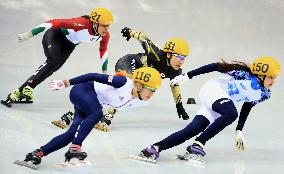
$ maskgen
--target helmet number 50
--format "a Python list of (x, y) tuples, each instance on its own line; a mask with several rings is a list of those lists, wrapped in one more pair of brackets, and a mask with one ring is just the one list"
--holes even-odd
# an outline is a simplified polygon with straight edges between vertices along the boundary
[(266, 73), (268, 71), (269, 67), (269, 65), (268, 64), (256, 63), (258, 64), (254, 63), (253, 66), (253, 71), (258, 71), (256, 72), (262, 71), (260, 72)]
[[(146, 73), (142, 72), (140, 73), (139, 71), (138, 71), (135, 79), (143, 80), (144, 82), (148, 82), (150, 80), (151, 74)], [(140, 74), (140, 77), (137, 76), (139, 76), (139, 72)]]

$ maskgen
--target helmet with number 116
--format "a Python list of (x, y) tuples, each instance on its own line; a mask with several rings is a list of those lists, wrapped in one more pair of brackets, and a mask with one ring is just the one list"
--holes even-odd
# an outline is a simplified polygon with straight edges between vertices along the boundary
[(176, 54), (184, 56), (188, 56), (189, 52), (190, 52), (188, 43), (182, 38), (171, 38), (164, 44), (163, 51), (166, 52)]
[(104, 8), (95, 8), (97, 9), (92, 10), (89, 16), (91, 21), (94, 23), (98, 23), (102, 25), (111, 25), (113, 22), (113, 16), (112, 14), (108, 9)]
[(142, 67), (137, 69), (136, 69), (133, 74), (132, 79), (136, 82), (140, 83), (147, 87), (152, 89), (155, 90), (161, 87), (162, 79), (160, 74), (156, 69), (149, 67)]
[(250, 69), (253, 74), (261, 75), (272, 76), (277, 76), (279, 75), (281, 70), (281, 66), (279, 62), (274, 58), (273, 57), (265, 56), (266, 57), (261, 57), (254, 60), (250, 65)]

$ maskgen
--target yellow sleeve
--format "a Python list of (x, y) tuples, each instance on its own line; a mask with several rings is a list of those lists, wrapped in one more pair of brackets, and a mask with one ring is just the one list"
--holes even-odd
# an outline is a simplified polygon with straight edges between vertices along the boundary
[(161, 58), (159, 57), (158, 52), (161, 50), (158, 47), (153, 44), (151, 40), (147, 37), (145, 33), (132, 30), (130, 30), (130, 35), (131, 37), (136, 39), (140, 41), (144, 50), (145, 50), (146, 54), (150, 55), (152, 55), (148, 57), (151, 59), (154, 59), (156, 61), (160, 61)]
[(146, 41), (147, 38), (148, 40), (148, 38), (145, 33), (132, 30), (130, 30), (130, 35), (131, 37), (136, 39), (140, 41)]
[(170, 85), (173, 96), (174, 99), (176, 104), (183, 102), (182, 101), (182, 100), (180, 92), (180, 86), (176, 84), (177, 85)]

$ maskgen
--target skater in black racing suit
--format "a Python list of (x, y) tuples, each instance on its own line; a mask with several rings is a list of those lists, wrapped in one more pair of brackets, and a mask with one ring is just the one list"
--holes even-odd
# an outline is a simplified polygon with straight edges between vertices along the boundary
[[(138, 68), (143, 67), (152, 67), (158, 70), (161, 74), (161, 78), (168, 78), (172, 79), (182, 73), (182, 69), (181, 68), (185, 61), (186, 57), (189, 53), (189, 47), (187, 43), (184, 39), (180, 38), (172, 38), (167, 41), (164, 45), (162, 50), (155, 46), (152, 42), (144, 33), (135, 31), (125, 27), (121, 32), (123, 37), (126, 37), (127, 42), (131, 37), (139, 40), (142, 46), (146, 53), (128, 54), (124, 56), (118, 60), (115, 66), (115, 71), (124, 73), (131, 74)], [(184, 108), (182, 102), (179, 85), (171, 85), (171, 89), (176, 105), (177, 112), (179, 117), (185, 120), (190, 119)], [(116, 111), (113, 109), (109, 109), (105, 114), (100, 123), (99, 123), (94, 127), (102, 131), (108, 131), (112, 120), (114, 115)], [(63, 115), (59, 121), (55, 120), (51, 122), (59, 127), (64, 128), (69, 125), (73, 115), (70, 111)]]

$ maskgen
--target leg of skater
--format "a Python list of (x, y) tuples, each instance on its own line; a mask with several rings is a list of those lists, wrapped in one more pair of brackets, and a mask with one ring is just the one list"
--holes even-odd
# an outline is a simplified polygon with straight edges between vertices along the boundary
[(69, 57), (75, 48), (76, 45), (67, 40), (63, 33), (62, 33), (60, 29), (51, 29), (47, 31), (43, 37), (42, 43), (45, 55), (47, 59), (45, 63), (38, 68), (34, 75), (33, 75), (24, 83), (17, 89), (13, 90), (7, 97), (10, 101), (15, 102), (24, 99), (31, 101), (33, 100), (33, 89), (48, 77), (52, 75), (53, 73), (54, 72), (61, 68), (62, 66)]

